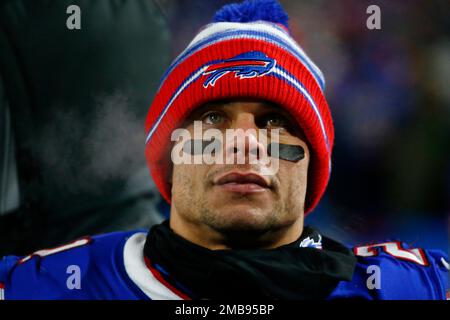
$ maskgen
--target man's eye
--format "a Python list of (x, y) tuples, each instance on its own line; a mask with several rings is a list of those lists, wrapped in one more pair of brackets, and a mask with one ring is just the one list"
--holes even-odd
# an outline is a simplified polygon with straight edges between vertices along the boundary
[(216, 112), (210, 112), (202, 116), (202, 120), (205, 124), (214, 125), (220, 124), (224, 121), (224, 117), (220, 113)]
[(286, 120), (284, 116), (277, 114), (271, 114), (264, 117), (262, 125), (265, 127), (272, 128), (283, 128), (287, 129), (288, 123), (287, 118)]

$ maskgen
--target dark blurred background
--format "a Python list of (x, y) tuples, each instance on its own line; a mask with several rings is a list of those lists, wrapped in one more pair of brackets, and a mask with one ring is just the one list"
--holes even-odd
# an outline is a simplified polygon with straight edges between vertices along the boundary
[[(0, 162), (0, 254), (26, 254), (38, 248), (54, 245), (83, 235), (135, 228), (146, 228), (168, 216), (168, 207), (160, 198), (145, 167), (143, 122), (162, 72), (222, 4), (236, 1), (214, 0), (143, 0), (53, 1), (2, 0), (0, 7)], [(448, 251), (450, 200), (450, 2), (445, 0), (425, 1), (365, 1), (357, 0), (321, 1), (282, 1), (289, 15), (292, 34), (323, 72), (326, 79), (326, 93), (333, 115), (336, 133), (332, 176), (325, 196), (316, 210), (306, 218), (306, 224), (317, 226), (323, 232), (349, 244), (360, 244), (398, 238), (412, 245)], [(78, 4), (82, 11), (82, 30), (70, 31), (65, 28), (66, 6)], [(381, 8), (381, 30), (370, 30), (366, 27), (367, 7), (375, 4)]]

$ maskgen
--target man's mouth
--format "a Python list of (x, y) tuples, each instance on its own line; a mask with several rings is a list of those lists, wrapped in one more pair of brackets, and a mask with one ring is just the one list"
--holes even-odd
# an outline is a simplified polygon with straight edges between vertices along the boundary
[(222, 190), (240, 193), (255, 193), (267, 191), (271, 189), (271, 184), (269, 180), (258, 174), (253, 172), (243, 172), (233, 171), (220, 176), (214, 180), (214, 184), (222, 189)]

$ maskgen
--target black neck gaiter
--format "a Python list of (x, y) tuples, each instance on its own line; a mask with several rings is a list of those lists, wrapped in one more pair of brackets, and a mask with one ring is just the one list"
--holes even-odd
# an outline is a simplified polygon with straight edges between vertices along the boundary
[[(325, 299), (335, 288), (341, 280), (351, 281), (356, 261), (352, 251), (334, 240), (321, 236), (313, 228), (305, 227), (301, 237), (293, 243), (273, 249), (249, 249), (211, 250), (192, 243), (172, 232), (167, 221), (151, 228), (148, 234), (143, 252), (152, 265), (157, 265), (163, 268), (172, 283), (177, 283), (188, 289), (190, 297), (194, 299), (244, 298), (271, 299)], [(322, 249), (307, 247), (301, 247), (300, 243), (308, 237), (312, 239), (322, 238)]]

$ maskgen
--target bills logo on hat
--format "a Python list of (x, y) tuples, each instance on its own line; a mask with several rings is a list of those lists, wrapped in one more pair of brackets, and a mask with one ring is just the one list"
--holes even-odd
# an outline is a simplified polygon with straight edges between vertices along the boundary
[(218, 61), (208, 66), (203, 75), (210, 75), (204, 83), (202, 87), (207, 88), (209, 85), (214, 86), (217, 80), (229, 72), (234, 72), (236, 77), (241, 79), (259, 77), (266, 75), (272, 71), (276, 64), (276, 60), (270, 58), (262, 52), (256, 51), (251, 51), (236, 56), (230, 59)]

